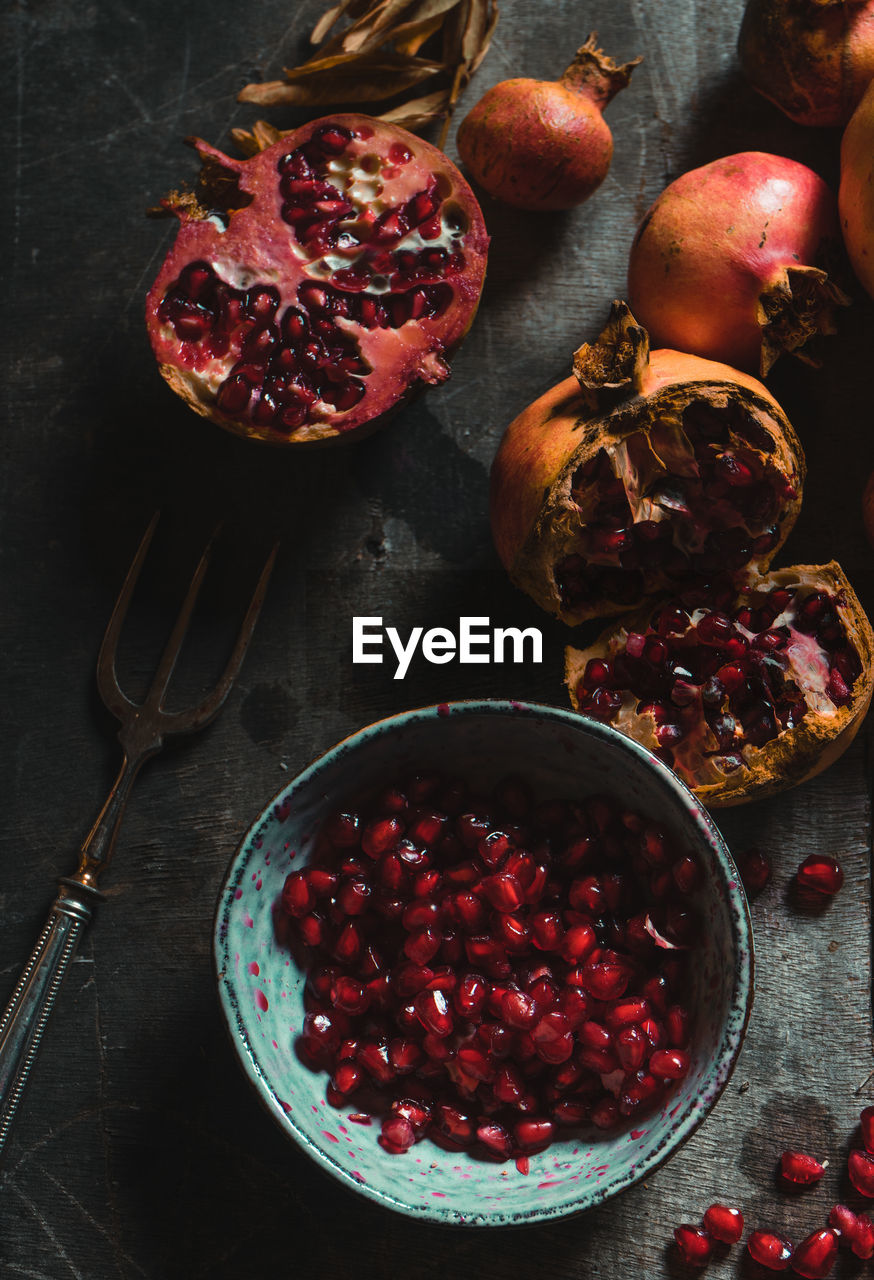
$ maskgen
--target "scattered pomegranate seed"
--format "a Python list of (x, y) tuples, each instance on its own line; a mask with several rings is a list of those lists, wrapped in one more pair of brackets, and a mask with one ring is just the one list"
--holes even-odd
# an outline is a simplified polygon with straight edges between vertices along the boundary
[(874, 1256), (874, 1225), (866, 1214), (856, 1214), (845, 1205), (837, 1204), (830, 1211), (828, 1223), (838, 1233), (841, 1243), (846, 1242), (858, 1257), (867, 1260)]
[(761, 1265), (771, 1270), (778, 1271), (784, 1271), (788, 1269), (793, 1255), (793, 1247), (787, 1240), (773, 1233), (758, 1229), (752, 1232), (747, 1241), (747, 1248), (752, 1258)]
[(843, 870), (837, 860), (826, 855), (811, 854), (801, 863), (797, 871), (797, 883), (803, 888), (824, 895), (832, 895), (839, 891), (843, 884), (844, 878)]
[(848, 1158), (848, 1173), (853, 1186), (861, 1194), (869, 1198), (874, 1198), (874, 1156), (865, 1151), (859, 1150), (852, 1150)]
[(712, 1243), (710, 1235), (704, 1227), (687, 1224), (683, 1224), (674, 1229), (674, 1237), (684, 1261), (690, 1265), (700, 1267), (706, 1266), (712, 1256)]
[(721, 1242), (731, 1244), (737, 1243), (743, 1234), (744, 1224), (743, 1215), (739, 1209), (727, 1206), (720, 1203), (715, 1203), (708, 1208), (704, 1215), (703, 1222), (705, 1228), (713, 1238)]
[(797, 1151), (785, 1151), (780, 1158), (780, 1174), (783, 1179), (792, 1184), (802, 1186), (812, 1185), (821, 1179), (825, 1171), (824, 1165), (808, 1154)]
[(799, 1275), (809, 1280), (823, 1280), (831, 1271), (838, 1254), (838, 1239), (834, 1231), (827, 1227), (813, 1232), (797, 1245), (791, 1259), (791, 1267)]

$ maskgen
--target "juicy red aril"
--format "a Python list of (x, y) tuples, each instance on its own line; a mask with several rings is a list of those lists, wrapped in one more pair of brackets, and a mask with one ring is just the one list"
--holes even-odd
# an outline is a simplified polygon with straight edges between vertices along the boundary
[(304, 872), (298, 871), (290, 874), (285, 881), (282, 893), (282, 905), (284, 910), (294, 917), (302, 917), (310, 913), (316, 905), (316, 896)]
[(758, 848), (752, 847), (737, 853), (735, 860), (745, 889), (748, 895), (752, 896), (762, 891), (770, 880), (772, 872), (770, 863)]
[(799, 887), (825, 895), (832, 895), (839, 891), (843, 884), (844, 877), (842, 868), (836, 859), (826, 855), (811, 854), (799, 865), (796, 875)]
[(386, 853), (397, 845), (404, 832), (404, 825), (398, 817), (393, 816), (372, 821), (364, 830), (361, 840), (361, 847), (368, 856), (375, 859)]
[(492, 1122), (480, 1125), (476, 1131), (476, 1138), (488, 1152), (501, 1158), (507, 1158), (512, 1154), (513, 1146), (509, 1133), (503, 1126), (497, 1123)]
[(854, 1150), (849, 1153), (847, 1168), (850, 1180), (855, 1189), (861, 1194), (869, 1198), (874, 1198), (874, 1156), (865, 1151)]
[(413, 1127), (405, 1117), (396, 1115), (391, 1115), (383, 1119), (379, 1141), (391, 1154), (399, 1154), (405, 1152), (414, 1144), (416, 1137)]
[(545, 1149), (550, 1143), (554, 1135), (554, 1124), (548, 1119), (526, 1118), (516, 1122), (513, 1128), (513, 1133), (517, 1146), (522, 1152), (533, 1153)]
[(837, 1257), (838, 1249), (838, 1240), (833, 1230), (825, 1228), (810, 1234), (796, 1246), (791, 1261), (791, 1267), (799, 1275), (809, 1280), (823, 1280), (830, 1272)]
[(425, 989), (416, 996), (414, 1002), (416, 1012), (426, 1030), (441, 1038), (449, 1035), (455, 1025), (449, 1005), (443, 992)]
[(865, 1213), (856, 1214), (845, 1205), (836, 1204), (829, 1213), (829, 1225), (838, 1233), (841, 1243), (846, 1243), (857, 1257), (868, 1261), (874, 1254), (874, 1225)]
[(674, 1080), (683, 1078), (688, 1072), (690, 1065), (689, 1055), (684, 1051), (677, 1049), (657, 1049), (651, 1055), (649, 1061), (649, 1068), (652, 1074), (658, 1078), (664, 1078)]
[(715, 1203), (708, 1208), (703, 1217), (703, 1225), (712, 1237), (721, 1242), (731, 1244), (737, 1243), (743, 1234), (744, 1226), (744, 1220), (743, 1215), (739, 1209), (719, 1203)]
[(793, 1253), (793, 1248), (790, 1242), (772, 1232), (757, 1229), (751, 1233), (746, 1244), (752, 1258), (761, 1265), (771, 1270), (784, 1271), (788, 1269)]
[(784, 1151), (780, 1158), (780, 1173), (782, 1178), (791, 1183), (805, 1186), (814, 1184), (821, 1179), (825, 1171), (824, 1166), (813, 1157), (805, 1153), (797, 1151)]
[(705, 1228), (688, 1224), (683, 1224), (674, 1229), (674, 1237), (680, 1253), (684, 1261), (692, 1266), (701, 1267), (705, 1266), (712, 1256), (712, 1243), (709, 1233)]

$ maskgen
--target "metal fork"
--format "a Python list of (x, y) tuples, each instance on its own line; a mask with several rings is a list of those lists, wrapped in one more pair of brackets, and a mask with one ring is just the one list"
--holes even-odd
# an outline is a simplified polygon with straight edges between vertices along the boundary
[(216, 684), (198, 705), (176, 712), (165, 711), (163, 703), (209, 562), (214, 536), (200, 559), (158, 665), (152, 684), (141, 705), (133, 702), (123, 693), (116, 675), (115, 658), (123, 623), (158, 521), (156, 513), (145, 532), (116, 601), (99, 652), (96, 684), (104, 704), (120, 722), (118, 736), (123, 752), (121, 768), (96, 821), (81, 846), (77, 871), (59, 880), (59, 891), (44, 927), (0, 1021), (0, 1149), (2, 1153), (64, 977), (75, 954), (82, 933), (102, 896), (96, 884), (111, 860), (120, 824), (134, 781), (143, 763), (160, 751), (167, 737), (195, 733), (210, 723), (220, 711), (240, 669), (264, 599), (278, 549), (275, 544), (263, 568), (224, 671)]

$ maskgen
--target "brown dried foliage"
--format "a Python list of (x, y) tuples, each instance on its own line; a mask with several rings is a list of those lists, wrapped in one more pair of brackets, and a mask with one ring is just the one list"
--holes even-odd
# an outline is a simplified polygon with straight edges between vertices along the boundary
[[(310, 36), (318, 51), (300, 66), (285, 69), (285, 80), (248, 84), (240, 93), (237, 100), (265, 106), (288, 105), (299, 107), (352, 106), (377, 102), (405, 94), (412, 96), (379, 117), (414, 131), (441, 119), (444, 123), (438, 145), (443, 147), (451, 115), (459, 96), (486, 55), (498, 18), (497, 0), (341, 0), (323, 15)], [(250, 155), (283, 134), (261, 120), (250, 131), (234, 130), (235, 141)], [(439, 35), (439, 52), (431, 57), (418, 56), (426, 42)]]

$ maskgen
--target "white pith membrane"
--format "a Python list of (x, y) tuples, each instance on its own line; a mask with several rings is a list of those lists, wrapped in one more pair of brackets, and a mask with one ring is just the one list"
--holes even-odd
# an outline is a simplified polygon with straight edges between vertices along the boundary
[(566, 618), (622, 611), (663, 590), (677, 590), (693, 574), (710, 575), (721, 569), (738, 571), (750, 565), (765, 568), (784, 537), (782, 529), (800, 483), (794, 457), (781, 445), (782, 428), (760, 403), (753, 413), (728, 390), (702, 398), (693, 387), (680, 405), (659, 404), (631, 412), (599, 435), (597, 448), (581, 461), (579, 454), (562, 477), (539, 529), (539, 542), (548, 545), (553, 588)]
[[(377, 365), (393, 392), (382, 412), (416, 381), (437, 383), (449, 376), (442, 352), (460, 339), (467, 325), (459, 318), (469, 292), (459, 278), (466, 269), (465, 242), (472, 228), (448, 178), (408, 150), (393, 163), (388, 153), (404, 150), (390, 137), (357, 135), (349, 132), (338, 155), (321, 149), (320, 137), (332, 132), (323, 128), (295, 149), (278, 147), (279, 161), (257, 177), (244, 166), (259, 164), (267, 153), (234, 164), (242, 199), (229, 214), (181, 218), (191, 254), (182, 271), (166, 279), (157, 300), (158, 329), (153, 341), (169, 381), (194, 407), (214, 405), (220, 416), (278, 436), (333, 434), (372, 416), (355, 410), (368, 391), (367, 379)], [(379, 221), (405, 210), (415, 225), (380, 226)]]
[[(857, 629), (862, 611), (850, 609), (851, 590), (836, 565), (780, 569), (761, 577), (750, 573), (736, 591), (727, 579), (652, 606), (604, 634), (587, 650), (568, 649), (567, 676), (574, 708), (606, 721), (658, 754), (693, 788), (730, 783), (782, 736), (801, 726), (827, 738), (847, 721), (846, 709), (858, 700), (864, 668), (857, 640), (869, 659), (865, 636)], [(717, 642), (710, 623), (710, 641), (702, 641), (696, 628), (714, 613), (731, 620), (731, 629)], [(593, 680), (604, 673), (595, 665), (601, 658), (610, 664), (609, 674), (598, 687)], [(655, 665), (647, 655), (660, 658), (659, 640), (669, 652), (664, 661)], [(672, 610), (685, 608), (685, 616), (666, 623)], [(744, 672), (743, 684), (727, 668), (739, 665)], [(773, 592), (780, 592), (778, 607), (771, 603)]]

